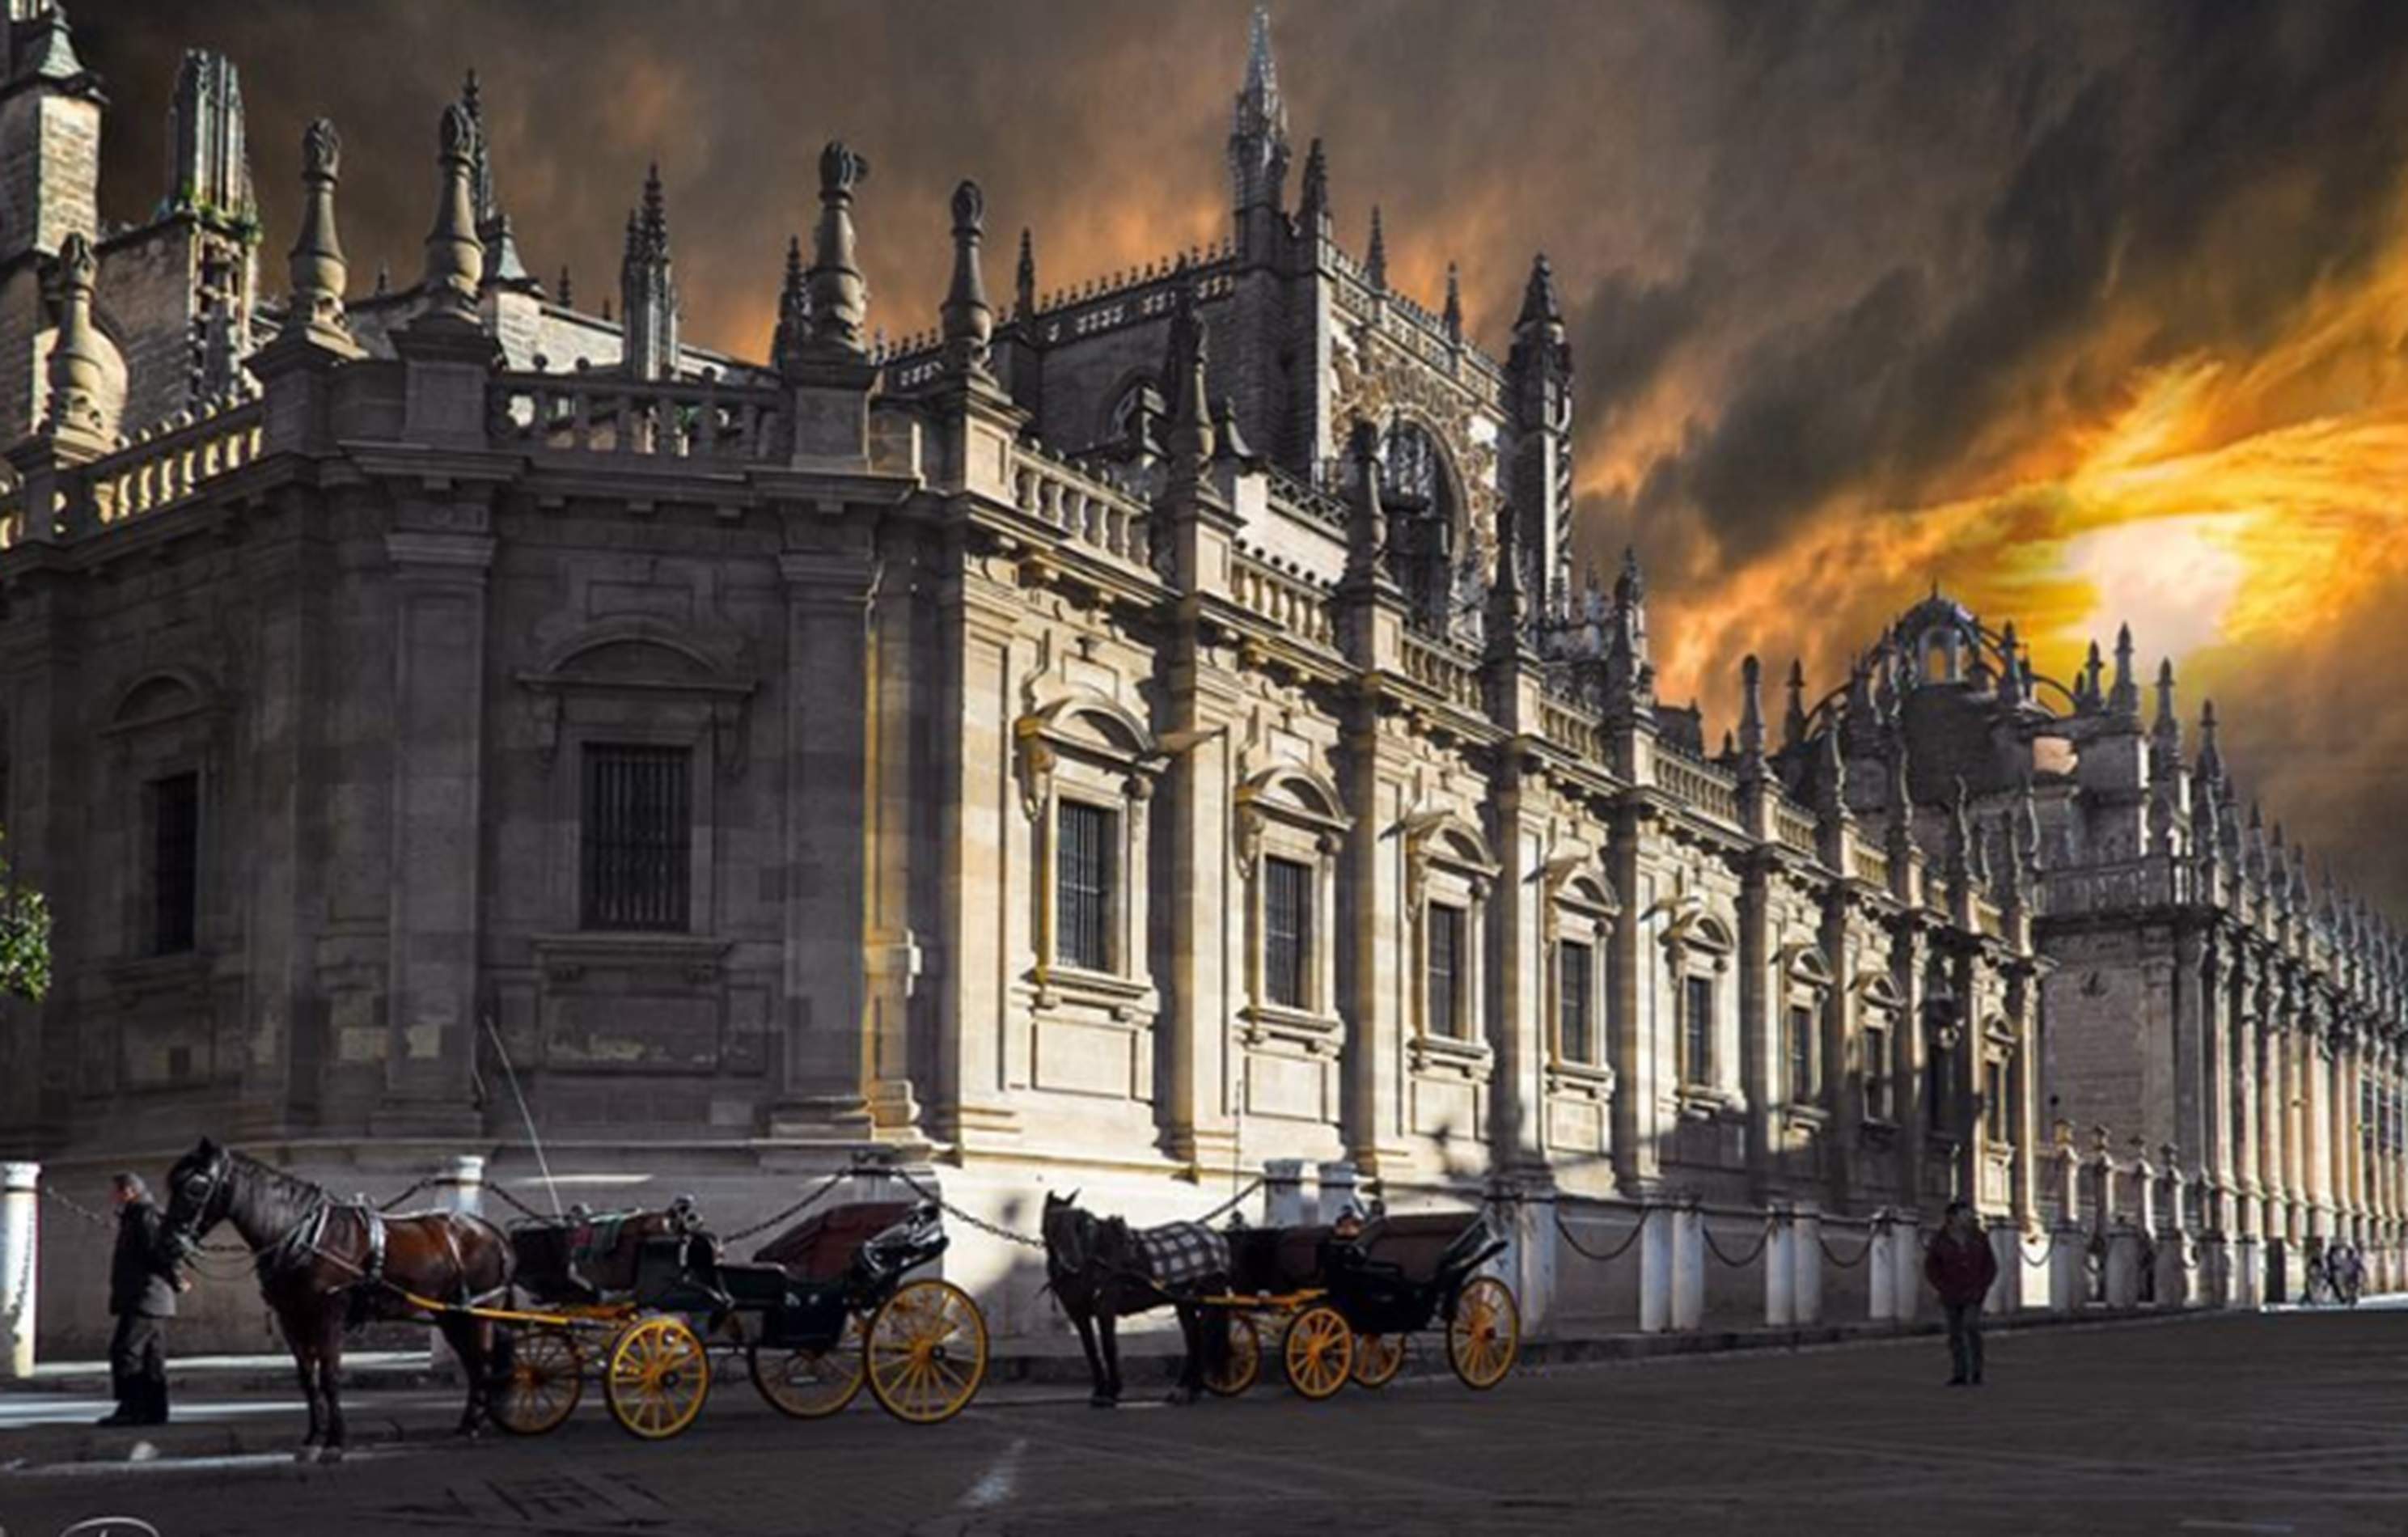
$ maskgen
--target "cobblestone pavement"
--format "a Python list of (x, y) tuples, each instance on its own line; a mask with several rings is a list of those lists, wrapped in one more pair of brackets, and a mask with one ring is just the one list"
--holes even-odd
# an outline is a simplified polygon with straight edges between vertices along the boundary
[[(815, 1425), (771, 1416), (739, 1379), (722, 1382), (700, 1424), (673, 1444), (640, 1444), (622, 1435), (592, 1403), (550, 1439), (466, 1444), (423, 1438), (368, 1447), (339, 1468), (299, 1468), (279, 1457), (194, 1457), (164, 1440), (159, 1459), (0, 1473), (0, 1522), (11, 1537), (52, 1533), (94, 1514), (139, 1515), (166, 1537), (258, 1533), (897, 1533), (1026, 1537), (1307, 1529), (1398, 1532), (1870, 1533), (2408, 1533), (2408, 1312), (2214, 1318), (1993, 1337), (1988, 1386), (1943, 1388), (1944, 1349), (1930, 1338), (1797, 1353), (1701, 1357), (1520, 1373), (1494, 1394), (1474, 1396), (1441, 1375), (1313, 1406), (1265, 1386), (1238, 1403), (1098, 1413), (1053, 1394), (984, 1403), (943, 1428), (905, 1428), (867, 1408)], [(379, 1415), (431, 1431), (450, 1405), (411, 1396)], [(0, 1431), (0, 1463), (29, 1458), (34, 1431)]]

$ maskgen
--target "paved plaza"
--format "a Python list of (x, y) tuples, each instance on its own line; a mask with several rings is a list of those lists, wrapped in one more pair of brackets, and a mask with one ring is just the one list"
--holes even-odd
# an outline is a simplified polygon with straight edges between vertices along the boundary
[(2408, 1313), (2386, 1309), (2044, 1329), (1994, 1338), (1989, 1386), (1946, 1389), (1942, 1347), (1928, 1338), (1792, 1353), (1760, 1352), (1526, 1372), (1484, 1398), (1432, 1376), (1314, 1406), (1277, 1390), (1189, 1411), (1145, 1404), (1099, 1414), (1061, 1389), (996, 1389), (950, 1426), (907, 1429), (867, 1408), (815, 1426), (777, 1420), (738, 1379), (724, 1382), (695, 1429), (669, 1445), (630, 1441), (590, 1401), (569, 1426), (546, 1440), (459, 1444), (434, 1435), (452, 1410), (447, 1396), (419, 1392), (361, 1394), (352, 1401), (364, 1445), (340, 1468), (301, 1468), (261, 1449), (290, 1413), (265, 1401), (188, 1402), (195, 1420), (155, 1439), (156, 1459), (30, 1466), (95, 1445), (79, 1432), (27, 1423), (97, 1408), (51, 1394), (0, 1399), (0, 1522), (10, 1537), (49, 1536), (93, 1515), (139, 1515), (166, 1537), (269, 1532), (904, 1533), (991, 1537), (1288, 1530), (1443, 1532), (1870, 1533), (2408, 1533)]

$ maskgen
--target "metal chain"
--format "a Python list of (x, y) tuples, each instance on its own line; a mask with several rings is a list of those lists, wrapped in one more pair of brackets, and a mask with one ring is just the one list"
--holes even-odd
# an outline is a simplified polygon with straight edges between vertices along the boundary
[(1773, 1219), (1768, 1216), (1755, 1247), (1740, 1258), (1734, 1259), (1724, 1252), (1715, 1242), (1710, 1229), (1700, 1216), (1698, 1224), (1698, 1231), (1706, 1248), (1726, 1265), (1735, 1269), (1751, 1264), (1762, 1254), (1768, 1245), (1774, 1225)]
[(391, 1212), (410, 1197), (438, 1182), (432, 1176), (417, 1180), (403, 1190), (377, 1206), (377, 1210), (381, 1214)]
[(1229, 1199), (1193, 1220), (1201, 1224), (1208, 1224), (1217, 1217), (1232, 1210), (1263, 1187), (1265, 1181), (1258, 1176)]
[(114, 1226), (114, 1218), (84, 1206), (53, 1186), (45, 1184), (38, 1186), (38, 1195), (62, 1206), (71, 1213), (94, 1226), (108, 1228)]
[(6, 1317), (6, 1333), (12, 1354), (19, 1336), (19, 1326), (23, 1317), (26, 1300), (34, 1277), (34, 1266), (38, 1244), (38, 1213), (29, 1219), (18, 1279)]
[(1869, 1259), (1875, 1235), (1870, 1231), (1864, 1244), (1857, 1256), (1850, 1259), (1842, 1259), (1823, 1235), (1818, 1225), (1816, 1242), (1827, 1261), (1838, 1269), (1852, 1269)]
[(1619, 1257), (1637, 1243), (1655, 1208), (1643, 1205), (1640, 1210), (1639, 1218), (1624, 1240), (1612, 1249), (1601, 1254), (1586, 1249), (1573, 1234), (1558, 1210), (1555, 1216), (1555, 1222), (1559, 1237), (1576, 1253), (1595, 1263), (1606, 1263)]
[(838, 1185), (860, 1172), (862, 1165), (852, 1164), (831, 1175), (816, 1188), (784, 1210), (745, 1229), (724, 1235), (722, 1243), (739, 1242), (789, 1220), (813, 1205)]
[(1015, 1232), (985, 1220), (961, 1209), (921, 1184), (907, 1172), (899, 1169), (885, 1169), (878, 1171), (897, 1179), (925, 1199), (937, 1204), (945, 1213), (972, 1228), (1007, 1242), (1042, 1251), (1046, 1246), (1042, 1240)]
[(489, 1185), (483, 1187), (485, 1192), (498, 1197), (527, 1218), (540, 1222), (558, 1220), (553, 1217), (550, 1217), (533, 1208), (504, 1186), (497, 1185)]

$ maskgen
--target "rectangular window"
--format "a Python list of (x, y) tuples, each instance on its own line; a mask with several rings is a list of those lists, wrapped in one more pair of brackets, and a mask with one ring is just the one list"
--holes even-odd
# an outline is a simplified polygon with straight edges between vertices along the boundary
[(580, 838), (582, 927), (597, 930), (677, 931), (689, 927), (691, 853), (690, 748), (590, 744), (585, 749)]
[(1436, 1036), (1456, 1037), (1461, 1033), (1465, 922), (1466, 914), (1462, 908), (1432, 903), (1427, 910), (1426, 970), (1427, 1033)]
[(1263, 862), (1264, 942), (1263, 966), (1265, 992), (1269, 1003), (1300, 1010), (1312, 1007), (1311, 969), (1312, 954), (1312, 868), (1297, 861), (1270, 856)]
[(1792, 1102), (1802, 1105), (1814, 1103), (1818, 1097), (1815, 1066), (1817, 1024), (1814, 1011), (1811, 1006), (1794, 1005), (1788, 1011), (1787, 1069), (1789, 1079), (1789, 1096)]
[(1885, 1027), (1870, 1025), (1862, 1030), (1864, 1117), (1873, 1121), (1890, 1121), (1893, 1117), (1890, 1091), (1890, 1054), (1889, 1032)]
[(1063, 964), (1102, 973), (1113, 970), (1111, 919), (1118, 865), (1116, 844), (1117, 814), (1111, 810), (1066, 799), (1058, 806), (1057, 906), (1057, 959)]
[(2009, 1130), (2007, 1075), (2004, 1063), (1993, 1060), (1985, 1064), (1984, 1112), (1986, 1136), (1994, 1143), (2003, 1143), (2008, 1140)]
[(1598, 1060), (1592, 1013), (1595, 991), (1595, 955), (1591, 944), (1567, 941), (1559, 946), (1558, 1050), (1567, 1061), (1592, 1065)]
[(199, 883), (199, 818), (198, 774), (187, 771), (164, 777), (150, 783), (152, 931), (152, 954), (165, 955), (191, 952), (196, 945)]
[(1684, 979), (1682, 1006), (1680, 1079), (1684, 1085), (1708, 1085), (1713, 1082), (1713, 988), (1712, 978), (1693, 976)]

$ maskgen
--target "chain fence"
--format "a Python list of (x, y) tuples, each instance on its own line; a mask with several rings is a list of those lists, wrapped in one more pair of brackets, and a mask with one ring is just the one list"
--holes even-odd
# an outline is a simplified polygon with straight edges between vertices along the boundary
[(1769, 1243), (1777, 1221), (1775, 1216), (1768, 1214), (1759, 1231), (1756, 1245), (1736, 1259), (1725, 1252), (1715, 1241), (1711, 1228), (1700, 1215), (1698, 1228), (1705, 1248), (1725, 1265), (1736, 1269), (1752, 1264), (1763, 1254)]

